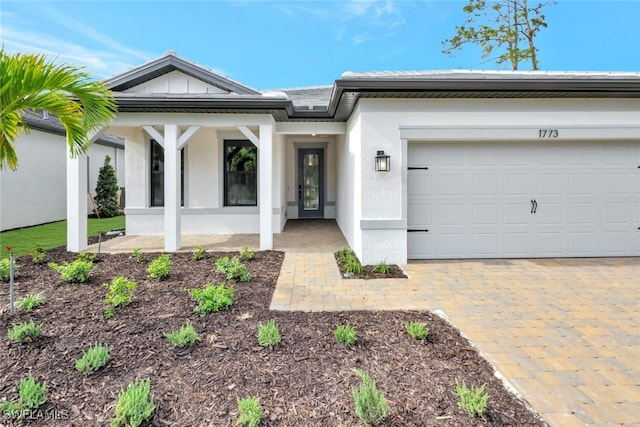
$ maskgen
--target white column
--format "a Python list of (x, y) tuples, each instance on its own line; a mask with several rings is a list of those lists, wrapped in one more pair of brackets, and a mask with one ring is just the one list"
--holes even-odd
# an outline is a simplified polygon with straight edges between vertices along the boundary
[(164, 129), (164, 214), (165, 252), (176, 252), (181, 246), (181, 217), (180, 213), (181, 203), (180, 185), (181, 177), (181, 160), (180, 153), (178, 149), (178, 129), (177, 125), (167, 124)]
[(268, 250), (273, 249), (272, 202), (273, 172), (273, 124), (268, 125), (260, 125), (259, 134), (260, 141), (259, 146), (259, 189), (260, 235), (260, 250)]
[(73, 158), (68, 153), (67, 156), (67, 250), (73, 252), (79, 252), (87, 248), (87, 217), (88, 173), (87, 156), (83, 154)]

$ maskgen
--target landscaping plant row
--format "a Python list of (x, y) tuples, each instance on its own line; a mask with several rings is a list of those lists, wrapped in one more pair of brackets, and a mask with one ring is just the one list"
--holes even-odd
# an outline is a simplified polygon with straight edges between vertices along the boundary
[[(155, 409), (154, 396), (150, 395), (151, 383), (148, 379), (136, 380), (120, 391), (111, 426), (137, 426), (150, 418)], [(361, 387), (352, 389), (356, 416), (369, 425), (377, 425), (388, 416), (389, 406), (383, 394), (378, 390), (376, 382), (363, 370), (353, 369), (354, 373), (361, 379)], [(203, 288), (187, 289), (187, 293), (195, 302), (194, 312), (202, 317), (232, 307), (235, 293), (233, 283), (221, 283), (217, 285), (207, 283)], [(46, 382), (39, 383), (30, 375), (19, 382), (19, 400), (1, 402), (0, 408), (8, 418), (15, 419), (23, 418), (46, 402)], [(104, 319), (108, 319), (131, 302), (137, 284), (121, 275), (102, 285), (106, 287)], [(216, 269), (230, 281), (250, 282), (252, 278), (244, 262), (252, 259), (254, 254), (245, 247), (239, 256), (222, 256), (215, 261)], [(58, 272), (63, 280), (72, 283), (83, 283), (87, 281), (93, 268), (94, 255), (80, 254), (77, 259), (69, 263), (49, 263), (48, 266)], [(464, 382), (456, 384), (455, 394), (459, 397), (459, 407), (473, 416), (485, 414), (489, 397), (485, 391), (485, 386), (468, 388)], [(88, 377), (103, 368), (109, 360), (109, 349), (107, 344), (94, 344), (84, 351), (82, 357), (75, 361), (75, 369)], [(236, 425), (258, 426), (262, 417), (262, 409), (259, 397), (251, 396), (237, 399), (238, 417)], [(168, 342), (176, 348), (186, 348), (194, 346), (198, 340), (198, 333), (188, 321), (178, 329), (163, 333)], [(43, 325), (31, 322), (16, 324), (7, 331), (9, 339), (18, 343), (32, 343), (40, 337)], [(280, 329), (274, 319), (258, 325), (257, 337), (259, 346), (273, 348), (281, 343)], [(165, 254), (154, 258), (146, 268), (148, 278), (161, 280), (169, 276), (171, 267), (171, 255)], [(352, 325), (340, 324), (333, 331), (334, 341), (348, 347), (356, 344), (358, 332)], [(16, 306), (19, 310), (30, 311), (46, 303), (46, 298), (41, 294), (30, 294), (16, 301)], [(408, 322), (404, 325), (408, 334), (415, 340), (425, 340), (430, 332), (427, 326), (419, 322)], [(193, 252), (192, 260), (197, 261), (204, 257), (205, 249), (200, 247)], [(141, 249), (134, 249), (133, 256), (139, 262), (144, 261)], [(33, 262), (42, 262), (44, 255), (38, 258), (33, 257)]]

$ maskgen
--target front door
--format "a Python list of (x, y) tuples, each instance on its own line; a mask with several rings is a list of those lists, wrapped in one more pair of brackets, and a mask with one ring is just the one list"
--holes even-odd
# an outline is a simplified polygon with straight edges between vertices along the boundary
[(298, 149), (298, 216), (301, 218), (324, 218), (324, 149)]

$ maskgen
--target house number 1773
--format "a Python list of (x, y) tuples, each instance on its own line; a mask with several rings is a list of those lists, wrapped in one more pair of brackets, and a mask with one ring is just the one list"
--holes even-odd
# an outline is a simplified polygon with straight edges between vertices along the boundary
[(559, 136), (559, 130), (557, 129), (539, 129), (538, 132), (538, 137), (541, 138), (558, 138)]

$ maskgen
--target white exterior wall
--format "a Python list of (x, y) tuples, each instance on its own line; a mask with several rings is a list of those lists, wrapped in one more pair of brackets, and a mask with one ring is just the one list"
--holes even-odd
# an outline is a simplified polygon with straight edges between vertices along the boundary
[[(31, 130), (28, 134), (22, 134), (16, 142), (16, 152), (19, 160), (17, 172), (6, 169), (0, 170), (0, 230), (5, 230), (41, 224), (65, 219), (67, 211), (66, 188), (66, 174), (67, 150), (66, 137), (59, 135), (35, 130)], [(124, 184), (124, 163), (123, 150), (93, 143), (89, 148), (88, 155), (91, 160), (89, 180), (90, 189), (93, 193), (100, 167), (104, 161), (104, 154), (109, 153), (113, 159), (112, 163), (119, 178), (119, 185)], [(119, 159), (119, 163), (115, 164), (115, 159)], [(94, 161), (100, 165), (95, 167)]]
[[(228, 130), (219, 130), (203, 127), (191, 138), (185, 147), (185, 165), (184, 190), (185, 205), (181, 210), (181, 233), (185, 235), (192, 234), (204, 234), (259, 233), (259, 207), (224, 207), (223, 142), (229, 139), (247, 139), (240, 131)], [(160, 207), (150, 207), (150, 136), (144, 135), (139, 138), (126, 140), (125, 151), (127, 165), (126, 194), (127, 198), (126, 215), (126, 231), (128, 235), (164, 235), (164, 209)], [(284, 182), (284, 136), (275, 136), (273, 147), (273, 160), (274, 176), (272, 202), (273, 206), (273, 232), (281, 232), (286, 221)]]
[[(467, 99), (402, 100), (376, 99), (360, 99), (351, 123), (341, 161), (341, 172), (348, 173), (344, 156), (355, 155), (353, 169), (360, 172), (354, 177), (355, 193), (353, 210), (355, 217), (355, 229), (352, 233), (348, 228), (349, 219), (346, 213), (342, 215), (346, 198), (339, 197), (339, 224), (351, 246), (364, 264), (374, 264), (382, 260), (392, 263), (406, 263), (406, 208), (402, 188), (406, 165), (400, 135), (400, 126), (465, 128), (502, 127), (560, 128), (567, 127), (610, 128), (611, 138), (615, 137), (616, 127), (637, 126), (640, 121), (640, 101), (633, 99), (495, 99), (491, 100)], [(391, 156), (391, 171), (387, 173), (375, 173), (374, 168), (374, 158), (377, 150), (383, 150)], [(466, 140), (477, 140), (475, 136), (466, 136)], [(361, 203), (362, 209), (360, 215), (357, 203)], [(340, 189), (344, 188), (345, 181), (341, 181)], [(362, 151), (358, 153), (358, 145), (362, 145)]]

